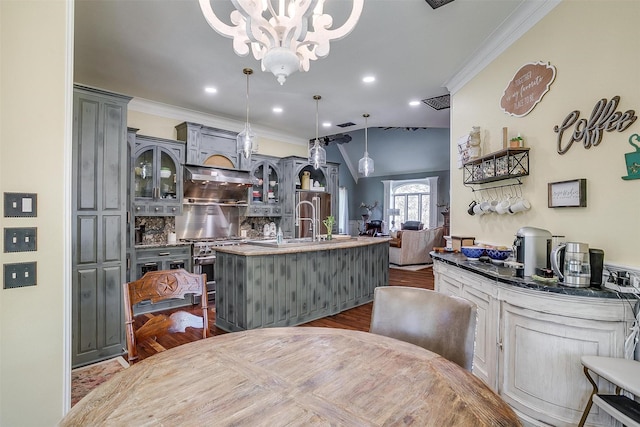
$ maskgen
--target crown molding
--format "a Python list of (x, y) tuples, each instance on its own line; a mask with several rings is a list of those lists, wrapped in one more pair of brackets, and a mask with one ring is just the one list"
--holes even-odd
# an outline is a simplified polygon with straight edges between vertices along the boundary
[[(182, 121), (192, 122), (221, 129), (236, 132), (241, 132), (244, 128), (245, 122), (221, 117), (197, 111), (158, 102), (138, 97), (134, 97), (128, 104), (128, 109), (134, 111)], [(296, 138), (273, 129), (257, 126), (252, 123), (251, 126), (253, 131), (257, 134), (259, 138), (266, 138), (295, 145), (308, 146), (308, 141), (304, 139)]]
[(336, 144), (338, 149), (342, 156), (345, 164), (350, 172), (356, 184), (357, 184), (359, 175), (357, 170), (354, 166), (349, 157), (345, 149), (342, 144)]
[(444, 84), (452, 95), (458, 91), (523, 35), (528, 31), (563, 0), (524, 0), (522, 4), (493, 32), (484, 45), (477, 50), (466, 62), (464, 66), (449, 79)]

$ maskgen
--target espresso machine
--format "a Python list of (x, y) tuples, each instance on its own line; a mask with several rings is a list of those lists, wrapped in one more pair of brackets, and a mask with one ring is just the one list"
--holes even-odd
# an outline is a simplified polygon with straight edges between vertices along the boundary
[(514, 243), (514, 249), (517, 262), (522, 263), (524, 267), (523, 276), (533, 276), (536, 272), (536, 268), (549, 268), (550, 256), (552, 241), (552, 234), (547, 230), (531, 227), (522, 227), (517, 231)]

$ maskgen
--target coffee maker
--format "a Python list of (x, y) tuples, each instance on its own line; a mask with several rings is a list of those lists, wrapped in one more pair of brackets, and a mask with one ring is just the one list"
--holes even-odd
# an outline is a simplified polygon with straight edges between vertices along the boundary
[(531, 227), (522, 227), (517, 231), (514, 243), (514, 248), (516, 257), (516, 261), (524, 265), (523, 276), (531, 276), (536, 273), (536, 268), (549, 268), (552, 234), (547, 230)]

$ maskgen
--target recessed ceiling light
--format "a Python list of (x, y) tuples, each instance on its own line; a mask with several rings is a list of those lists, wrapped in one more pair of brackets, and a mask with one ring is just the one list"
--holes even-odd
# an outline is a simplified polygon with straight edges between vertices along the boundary
[(213, 94), (217, 93), (217, 89), (214, 87), (206, 87), (205, 90), (205, 92), (212, 94)]
[(283, 111), (284, 110), (280, 107), (274, 107), (272, 111), (275, 113), (282, 113)]
[(331, 123), (329, 122), (323, 122), (322, 125), (324, 127), (330, 127), (331, 125)]
[(371, 83), (375, 81), (375, 77), (373, 76), (366, 76), (361, 80), (365, 83)]
[(421, 102), (416, 100), (413, 100), (409, 102), (409, 105), (413, 107), (418, 106), (419, 106)]

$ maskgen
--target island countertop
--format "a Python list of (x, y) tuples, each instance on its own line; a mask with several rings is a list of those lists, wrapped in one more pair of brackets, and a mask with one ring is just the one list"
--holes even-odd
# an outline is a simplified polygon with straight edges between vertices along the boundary
[(490, 279), (494, 279), (498, 282), (518, 287), (544, 292), (575, 296), (618, 299), (619, 297), (616, 292), (603, 288), (592, 287), (582, 288), (568, 287), (561, 284), (557, 281), (537, 281), (529, 277), (519, 278), (515, 276), (515, 269), (509, 268), (475, 260), (468, 260), (463, 254), (457, 253), (441, 253), (431, 252), (430, 255), (436, 260), (444, 262), (481, 275)]
[(237, 255), (248, 256), (276, 255), (327, 250), (351, 248), (386, 243), (390, 240), (388, 237), (379, 237), (359, 236), (350, 238), (335, 238), (329, 241), (314, 242), (304, 245), (297, 244), (289, 246), (286, 244), (275, 247), (264, 246), (250, 242), (246, 242), (242, 244), (216, 247), (216, 252), (228, 253)]

